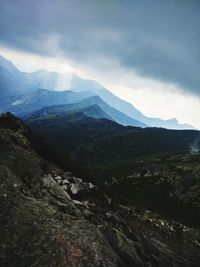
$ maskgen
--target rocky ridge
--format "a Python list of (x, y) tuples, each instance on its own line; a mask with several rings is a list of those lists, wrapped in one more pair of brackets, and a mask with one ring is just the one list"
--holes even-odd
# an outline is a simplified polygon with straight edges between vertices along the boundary
[(0, 266), (46, 266), (99, 267), (126, 266), (199, 266), (200, 254), (200, 231), (185, 226), (176, 222), (167, 220), (160, 216), (147, 210), (123, 203), (112, 198), (83, 177), (77, 178), (70, 172), (66, 172), (53, 162), (44, 158), (45, 153), (38, 150), (41, 144), (35, 145), (33, 135), (29, 128), (11, 114), (7, 113), (0, 117), (0, 219), (1, 226), (0, 233)]

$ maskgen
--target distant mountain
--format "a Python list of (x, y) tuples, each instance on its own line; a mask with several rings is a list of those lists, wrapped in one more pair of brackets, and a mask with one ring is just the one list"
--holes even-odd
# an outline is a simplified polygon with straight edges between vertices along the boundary
[(1, 56), (0, 57), (0, 96), (1, 98), (7, 95), (15, 94), (17, 90), (19, 93), (22, 82), (23, 76), (23, 75), (12, 63)]
[[(42, 109), (35, 112), (31, 115), (31, 118), (38, 117), (40, 117), (48, 114), (48, 115), (61, 113), (70, 111), (73, 112), (82, 112), (94, 118), (98, 118), (96, 116), (96, 109), (99, 108), (99, 118), (103, 118), (110, 119), (118, 123), (127, 126), (125, 125), (130, 125), (140, 127), (146, 127), (148, 126), (144, 124), (129, 117), (117, 110), (111, 107), (104, 102), (100, 97), (96, 96), (92, 96), (87, 98), (86, 98), (81, 101), (77, 103), (64, 105), (56, 105), (42, 108)], [(85, 113), (85, 109), (89, 109), (90, 107), (90, 111), (89, 113)], [(94, 110), (94, 114), (93, 115), (92, 110)]]
[[(73, 73), (69, 74), (64, 74), (42, 70), (31, 73), (20, 72), (11, 62), (0, 56), (0, 96), (3, 100), (8, 96), (17, 96), (32, 92), (33, 92), (39, 88), (43, 88), (49, 90), (72, 90), (75, 92), (86, 92), (90, 95), (96, 95), (100, 97), (105, 103), (129, 117), (146, 125), (154, 127), (161, 127), (171, 129), (193, 129), (193, 127), (189, 125), (185, 124), (179, 124), (176, 119), (163, 120), (158, 118), (154, 118), (148, 117), (144, 115), (131, 104), (121, 99), (115, 95), (98, 83), (94, 81), (84, 79)], [(0, 107), (0, 113), (4, 110)]]
[[(73, 73), (63, 73), (51, 72), (44, 70), (40, 70), (30, 73), (26, 73), (26, 77), (27, 87), (30, 88), (42, 88), (50, 90), (55, 90), (59, 91), (68, 89), (73, 88), (79, 88), (83, 82), (83, 79), (77, 75)], [(87, 89), (87, 87), (84, 88)]]
[[(0, 57), (0, 96), (3, 97), (15, 95), (19, 95), (32, 92), (38, 89), (38, 88), (42, 88), (50, 90), (64, 90), (72, 88), (80, 88), (82, 83), (82, 85), (85, 89), (89, 88), (90, 80), (88, 82), (77, 75), (72, 73), (65, 74), (53, 72), (49, 72), (45, 70), (36, 71), (31, 73), (21, 72), (16, 68), (12, 62), (8, 60), (1, 56)], [(85, 88), (83, 85), (83, 81), (85, 81)]]
[(24, 119), (32, 120), (41, 118), (42, 119), (47, 116), (49, 118), (53, 119), (57, 117), (63, 115), (65, 116), (72, 115), (76, 121), (75, 116), (79, 114), (82, 114), (89, 117), (97, 119), (102, 119), (102, 118), (110, 120), (114, 120), (107, 114), (97, 105), (82, 106), (78, 104), (73, 104), (61, 105), (55, 106), (45, 107), (39, 110), (24, 116)]
[[(123, 100), (112, 93), (106, 89), (102, 86), (96, 83), (95, 83), (87, 90), (90, 91), (95, 95), (99, 96), (104, 101), (112, 107), (120, 111), (128, 116), (137, 120), (143, 123), (152, 127), (160, 127), (170, 129), (194, 129), (191, 125), (185, 124), (180, 124), (175, 118), (166, 120), (163, 120), (158, 118), (154, 118), (148, 117), (144, 115), (131, 104)], [(81, 88), (73, 88), (74, 91), (79, 92), (84, 91), (84, 88), (79, 87)]]
[(60, 105), (70, 103), (74, 103), (78, 102), (91, 95), (91, 93), (89, 92), (77, 92), (77, 93), (69, 90), (65, 91), (52, 91), (44, 89), (38, 89), (34, 91), (26, 93), (26, 94), (10, 96), (3, 98), (1, 102), (0, 103), (0, 109), (4, 110), (5, 111), (9, 111), (20, 116), (28, 113), (42, 108), (46, 106), (56, 105)]
[(149, 126), (145, 124), (132, 118), (127, 116), (123, 113), (116, 109), (111, 107), (98, 96), (91, 96), (83, 101), (83, 104), (86, 105), (95, 104), (99, 106), (116, 122), (125, 126), (134, 126), (143, 127), (147, 127)]
[[(91, 96), (93, 92), (82, 91), (84, 92), (78, 91), (76, 92), (68, 90), (66, 91), (52, 91), (44, 89), (39, 89), (32, 92), (28, 93), (18, 96), (10, 96), (3, 98), (0, 104), (0, 109), (5, 112), (7, 111), (12, 112), (16, 115), (22, 117), (26, 116), (30, 113), (36, 111), (36, 114), (51, 113), (71, 111), (79, 111), (83, 112), (88, 115), (95, 118), (105, 118), (113, 120), (123, 125), (129, 125), (141, 127), (146, 127), (146, 125), (129, 117), (117, 110), (111, 107), (104, 102), (100, 97), (96, 96)], [(92, 115), (92, 110), (94, 112)], [(87, 108), (87, 111), (84, 109)]]
[(98, 83), (94, 82), (96, 81), (85, 80), (73, 73), (64, 73), (50, 72), (45, 70), (41, 70), (30, 73), (22, 72), (19, 71), (12, 62), (4, 58), (5, 57), (0, 56), (0, 96), (5, 97), (7, 96), (18, 95), (29, 93), (41, 88), (54, 91), (66, 90), (72, 88), (77, 90), (82, 89), (83, 91), (87, 91), (87, 89), (91, 89), (95, 84), (96, 87)]

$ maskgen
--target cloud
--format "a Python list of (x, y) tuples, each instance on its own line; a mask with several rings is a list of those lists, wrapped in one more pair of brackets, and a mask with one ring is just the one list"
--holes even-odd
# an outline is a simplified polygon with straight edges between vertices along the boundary
[[(50, 71), (63, 72), (61, 73), (73, 72), (87, 79), (92, 79), (99, 82), (115, 94), (132, 104), (147, 116), (154, 117), (158, 117), (164, 119), (168, 119), (176, 117), (180, 123), (188, 123), (199, 129), (200, 129), (200, 122), (199, 118), (200, 110), (200, 98), (183, 92), (181, 88), (176, 85), (144, 77), (139, 75), (133, 71), (128, 71), (117, 64), (112, 64), (108, 72), (102, 71), (100, 69), (94, 68), (88, 65), (81, 66), (78, 64), (80, 68), (73, 68), (66, 59), (54, 57), (47, 57), (39, 56), (34, 54), (21, 52), (7, 49), (2, 49), (0, 46), (0, 54), (10, 60), (22, 71), (33, 71), (41, 69), (46, 69)], [(108, 61), (103, 65), (109, 66)]]
[(1, 28), (0, 27), (1, 36), (0, 45), (2, 46), (46, 56), (54, 56), (65, 57), (76, 64), (88, 65), (89, 67), (109, 71), (114, 63), (129, 71), (133, 71), (141, 76), (153, 79), (176, 84), (191, 94), (200, 95), (200, 77), (199, 73), (200, 59), (200, 2), (195, 0), (176, 0), (160, 1), (152, 0), (146, 1), (126, 0), (122, 1), (118, 0), (42, 0), (38, 1), (30, 0), (2, 0), (0, 6)]

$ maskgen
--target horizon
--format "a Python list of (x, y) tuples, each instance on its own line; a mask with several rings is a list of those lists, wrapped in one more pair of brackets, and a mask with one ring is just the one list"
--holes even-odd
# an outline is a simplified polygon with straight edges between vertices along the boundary
[[(169, 117), (171, 116), (165, 116), (161, 117), (154, 115), (148, 115), (152, 113), (146, 113), (137, 106), (137, 102), (133, 101), (129, 101), (133, 99), (125, 97), (113, 88), (113, 90), (108, 87), (106, 83), (102, 83), (93, 79), (90, 76), (86, 77), (84, 73), (79, 70), (72, 69), (68, 68), (64, 61), (57, 59), (57, 64), (55, 64), (55, 60), (55, 58), (48, 58), (42, 59), (41, 56), (39, 61), (38, 59), (36, 65), (32, 64), (28, 67), (30, 65), (24, 65), (24, 60), (23, 62), (22, 58), (24, 59), (21, 53), (20, 52), (17, 56), (15, 55), (13, 60), (13, 57), (12, 59), (13, 52), (7, 50), (6, 52), (0, 48), (0, 55), (4, 58), (11, 62), (19, 71), (24, 72), (30, 73), (40, 71), (54, 72), (57, 73), (64, 75), (66, 74), (77, 75), (82, 78), (82, 79), (95, 81), (104, 87), (112, 93), (116, 95), (125, 101), (131, 104), (146, 116), (154, 118), (159, 118), (165, 120), (171, 120), (175, 119), (179, 122), (178, 123), (191, 125), (195, 129), (200, 130), (200, 123), (196, 125), (187, 121), (178, 120), (180, 119), (175, 116), (176, 115)], [(27, 55), (25, 57), (33, 60), (35, 56)], [(62, 91), (66, 89), (63, 89), (55, 88), (56, 91)], [(46, 65), (53, 61), (54, 63), (49, 65)], [(62, 84), (62, 81), (58, 81), (61, 82)], [(28, 62), (30, 61), (29, 59)]]
[(194, 0), (181, 2), (177, 1), (158, 2), (152, 0), (147, 2), (143, 1), (139, 2), (126, 0), (123, 5), (118, 1), (102, 2), (87, 0), (83, 3), (82, 1), (60, 0), (56, 2), (44, 0), (39, 4), (33, 1), (12, 1), (12, 4), (2, 0), (0, 13), (2, 20), (0, 47), (0, 53), (14, 63), (20, 71), (30, 72), (42, 69), (61, 73), (72, 72), (86, 79), (95, 80), (113, 93), (134, 106), (147, 116), (165, 119), (177, 118), (178, 122), (189, 124), (200, 130), (200, 122), (199, 118), (200, 110), (199, 44), (199, 31), (200, 19), (198, 15), (200, 10), (200, 3)]
[(0, 266), (15, 267), (39, 266), (46, 267), (83, 267), (175, 266), (199, 266), (200, 258), (200, 79), (199, 71), (200, 61), (200, 0), (14, 0), (0, 0), (0, 188), (0, 218), (2, 231), (0, 231)]

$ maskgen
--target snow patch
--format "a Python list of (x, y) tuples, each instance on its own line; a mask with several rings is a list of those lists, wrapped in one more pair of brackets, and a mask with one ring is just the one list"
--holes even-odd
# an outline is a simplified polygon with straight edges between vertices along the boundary
[(20, 105), (24, 103), (25, 102), (21, 99), (22, 100), (17, 100), (10, 105), (15, 106)]

